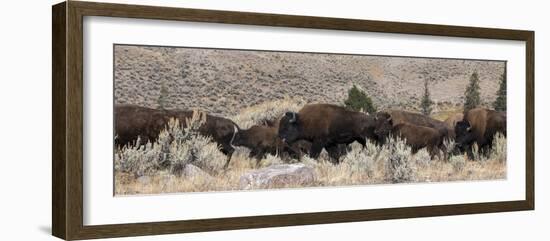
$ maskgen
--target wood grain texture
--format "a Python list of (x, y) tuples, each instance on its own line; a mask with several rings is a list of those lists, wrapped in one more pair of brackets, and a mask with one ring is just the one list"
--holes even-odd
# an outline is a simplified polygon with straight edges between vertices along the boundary
[(531, 210), (534, 210), (535, 206), (535, 163), (534, 159), (535, 151), (535, 82), (534, 78), (535, 68), (535, 32), (530, 32), (525, 40), (526, 42), (526, 161), (526, 201), (529, 205)]
[(66, 74), (65, 70), (66, 62), (66, 53), (65, 49), (66, 43), (66, 23), (65, 19), (66, 3), (60, 3), (52, 7), (52, 234), (57, 237), (66, 238), (66, 169), (65, 148), (66, 144), (65, 139), (66, 128), (65, 115), (65, 107), (66, 103), (65, 98), (65, 86)]
[(67, 239), (77, 239), (83, 227), (83, 124), (83, 23), (83, 16), (77, 4), (69, 1), (67, 7), (67, 84), (66, 99), (67, 97), (66, 112), (66, 138), (67, 178), (67, 214)]
[[(53, 27), (52, 56), (53, 109), (52, 186), (52, 229), (55, 236), (68, 240), (176, 233), (255, 228), (378, 220), (421, 217), (528, 210), (534, 209), (534, 32), (530, 31), (407, 23), (300, 16), (189, 9), (70, 1), (53, 6), (52, 23)], [(518, 40), (526, 42), (526, 69), (527, 105), (526, 118), (527, 122), (526, 135), (526, 200), (515, 200), (500, 202), (448, 205), (326, 212), (227, 218), (162, 222), (87, 226), (83, 226), (83, 70), (83, 16), (101, 16), (237, 24), (357, 31), (476, 38)]]

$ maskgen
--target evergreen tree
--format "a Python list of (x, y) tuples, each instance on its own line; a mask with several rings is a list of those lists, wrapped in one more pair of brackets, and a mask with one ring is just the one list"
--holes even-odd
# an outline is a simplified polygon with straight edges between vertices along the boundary
[(479, 80), (477, 72), (475, 72), (471, 75), (470, 79), (469, 84), (465, 92), (465, 96), (464, 111), (466, 111), (470, 110), (479, 106), (481, 102), (480, 95), (480, 91)]
[(498, 111), (506, 111), (506, 75), (503, 73), (500, 78), (500, 84), (499, 89), (497, 92), (497, 97), (494, 103), (493, 104), (494, 109)]
[(355, 84), (348, 92), (348, 96), (344, 103), (346, 107), (347, 108), (355, 111), (359, 111), (361, 110), (365, 111), (369, 113), (373, 113), (377, 111), (370, 97), (368, 97), (366, 93), (358, 88)]
[(421, 110), (424, 115), (430, 115), (432, 110), (432, 108), (431, 107), (434, 102), (431, 100), (430, 95), (428, 84), (428, 80), (426, 79), (424, 82), (424, 94), (421, 101), (420, 106)]
[(161, 82), (161, 87), (158, 99), (157, 98), (157, 103), (160, 109), (165, 109), (168, 101), (168, 90), (166, 86), (164, 81)]

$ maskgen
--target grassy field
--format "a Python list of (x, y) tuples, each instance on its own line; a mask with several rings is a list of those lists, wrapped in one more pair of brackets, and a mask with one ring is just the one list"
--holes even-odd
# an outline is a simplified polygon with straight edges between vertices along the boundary
[[(423, 149), (413, 155), (402, 140), (394, 140), (383, 146), (377, 146), (368, 142), (366, 149), (354, 142), (351, 151), (341, 158), (339, 165), (331, 163), (325, 150), (317, 161), (306, 156), (299, 160), (294, 159), (282, 160), (277, 156), (268, 155), (256, 165), (256, 159), (248, 158), (248, 148), (238, 148), (234, 154), (228, 169), (223, 169), (226, 158), (210, 140), (197, 134), (194, 130), (200, 121), (194, 119), (186, 130), (180, 130), (177, 123), (171, 123), (170, 128), (161, 134), (157, 143), (140, 148), (131, 147), (117, 150), (115, 156), (115, 195), (151, 194), (181, 192), (197, 192), (241, 190), (240, 177), (249, 172), (276, 164), (301, 162), (315, 171), (315, 180), (304, 187), (315, 187), (399, 183), (415, 183), (506, 179), (506, 138), (499, 136), (495, 139), (492, 151), (486, 156), (475, 155), (472, 161), (466, 155), (450, 156), (446, 159), (431, 158), (427, 151)], [(279, 101), (269, 102), (245, 109), (239, 114), (230, 118), (243, 128), (247, 128), (255, 124), (260, 124), (279, 116), (286, 111), (299, 109), (305, 102), (300, 100), (285, 99)], [(189, 164), (197, 167), (201, 170), (191, 175), (185, 174), (184, 167)], [(291, 185), (270, 186), (269, 188), (286, 188), (299, 187)], [(458, 110), (451, 110), (441, 113), (439, 117), (452, 114)], [(169, 141), (169, 133), (177, 139), (173, 143)]]
[[(242, 175), (255, 169), (255, 161), (241, 155), (232, 161), (229, 169), (210, 176), (191, 178), (175, 175), (166, 170), (158, 172), (147, 177), (144, 181), (130, 173), (121, 172), (117, 171), (115, 175), (115, 195), (153, 194), (187, 192), (226, 191), (240, 190), (239, 180)], [(419, 183), (502, 179), (506, 178), (506, 162), (496, 160), (478, 161), (465, 160), (461, 163), (438, 161), (432, 161), (420, 164), (415, 162), (414, 173), (410, 180), (403, 183)], [(315, 170), (318, 179), (310, 186), (278, 186), (274, 188), (317, 187), (377, 184), (392, 183), (389, 172), (386, 168), (385, 160), (380, 159), (372, 163), (373, 167), (358, 166), (345, 162), (335, 165), (325, 160), (318, 162), (310, 162), (306, 164), (312, 166)], [(264, 160), (262, 166), (274, 164)], [(373, 168), (364, 172), (364, 168)]]

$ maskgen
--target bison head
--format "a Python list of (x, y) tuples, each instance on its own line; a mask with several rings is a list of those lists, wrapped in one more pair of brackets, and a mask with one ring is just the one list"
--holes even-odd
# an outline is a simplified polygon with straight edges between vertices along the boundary
[(279, 138), (284, 141), (282, 142), (288, 143), (292, 143), (297, 140), (300, 135), (301, 131), (300, 121), (299, 118), (299, 114), (295, 112), (286, 112), (279, 122), (279, 128), (278, 132)]
[(236, 133), (235, 134), (234, 138), (232, 142), (232, 145), (237, 146), (246, 146), (247, 143), (248, 145), (248, 133), (245, 131), (247, 130), (242, 130)]
[(458, 122), (457, 122), (455, 126), (455, 133), (456, 137), (455, 141), (458, 151), (463, 152), (473, 143), (475, 139), (475, 135), (468, 121), (463, 120)]
[(382, 141), (386, 139), (389, 135), (393, 127), (393, 122), (392, 118), (390, 114), (385, 112), (378, 112), (375, 118), (375, 128), (374, 132), (377, 138)]

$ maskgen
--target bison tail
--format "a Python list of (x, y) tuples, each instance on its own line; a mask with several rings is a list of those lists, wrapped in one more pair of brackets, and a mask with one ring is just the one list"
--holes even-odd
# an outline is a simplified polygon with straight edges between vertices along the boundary
[(231, 138), (230, 143), (229, 143), (231, 147), (235, 149), (235, 146), (233, 144), (235, 138), (239, 130), (240, 129), (236, 126), (238, 125), (234, 125), (234, 132)]

